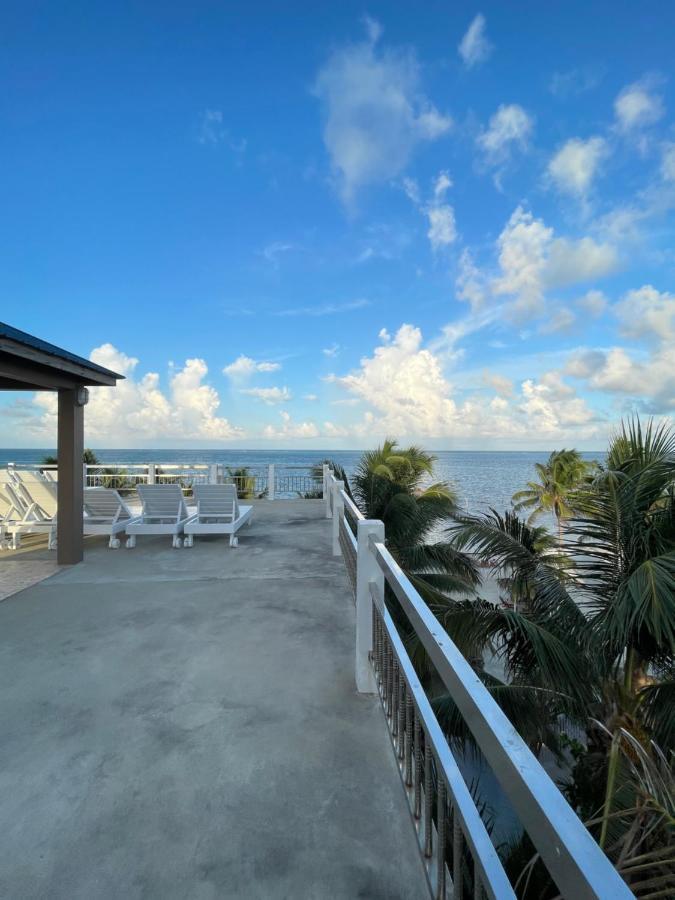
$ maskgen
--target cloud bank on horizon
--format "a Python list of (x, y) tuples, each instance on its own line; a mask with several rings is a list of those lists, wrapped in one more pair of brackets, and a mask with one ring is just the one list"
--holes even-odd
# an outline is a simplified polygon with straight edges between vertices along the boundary
[[(561, 36), (575, 28), (574, 9), (538, 12), (543, 47), (525, 59), (516, 24), (496, 2), (474, 10), (434, 12), (424, 24), (385, 8), (378, 19), (344, 6), (327, 39), (318, 17), (309, 16), (296, 53), (259, 34), (262, 72), (280, 70), (266, 111), (263, 88), (241, 55), (240, 103), (226, 87), (226, 71), (204, 101), (197, 87), (164, 115), (162, 140), (180, 145), (160, 158), (156, 122), (139, 121), (140, 99), (117, 97), (117, 117), (135, 123), (137, 139), (119, 153), (153, 164), (137, 194), (129, 176), (94, 154), (95, 198), (88, 198), (86, 183), (68, 184), (68, 140), (82, 149), (89, 108), (81, 96), (73, 106), (83, 132), (54, 123), (56, 192), (47, 198), (38, 181), (40, 149), (17, 166), (16, 227), (27, 243), (0, 276), (6, 311), (1, 317), (126, 375), (115, 390), (95, 389), (86, 412), (87, 442), (93, 446), (366, 446), (389, 434), (435, 447), (600, 447), (622, 415), (672, 416), (675, 409), (675, 119), (667, 43), (657, 36), (675, 23), (671, 11), (622, 58), (617, 49), (628, 39), (629, 11), (572, 52)], [(56, 398), (6, 395), (0, 401), (0, 446), (50, 446), (55, 442)], [(73, 102), (66, 72), (50, 87), (23, 86), (38, 128), (41, 101)], [(28, 189), (43, 226), (23, 227), (17, 200)], [(168, 73), (149, 87), (147, 100), (169, 96), (176, 84)], [(194, 78), (212, 81), (216, 51), (204, 36), (204, 71)], [(8, 113), (11, 138), (21, 150), (20, 110)], [(14, 51), (27, 72), (39, 48)], [(105, 222), (89, 205), (107, 203)], [(29, 258), (42, 259), (43, 266), (30, 271)], [(52, 330), (58, 304), (61, 332)], [(96, 241), (96, 222), (107, 240)]]

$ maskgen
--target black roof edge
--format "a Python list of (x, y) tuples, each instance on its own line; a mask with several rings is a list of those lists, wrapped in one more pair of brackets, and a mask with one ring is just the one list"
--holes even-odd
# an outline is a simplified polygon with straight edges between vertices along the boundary
[(75, 354), (58, 347), (0, 321), (0, 336), (48, 354), (58, 359), (66, 360), (77, 364), (92, 371), (97, 372), (116, 379), (125, 379), (123, 375), (116, 373)]

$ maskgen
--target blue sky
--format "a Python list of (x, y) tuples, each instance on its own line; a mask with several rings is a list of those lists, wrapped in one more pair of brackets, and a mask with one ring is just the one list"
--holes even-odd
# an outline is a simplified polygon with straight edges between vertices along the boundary
[[(99, 391), (86, 411), (87, 442), (94, 447), (214, 446), (363, 447), (390, 433), (435, 448), (602, 447), (613, 424), (630, 410), (667, 417), (675, 407), (675, 249), (675, 133), (672, 47), (675, 7), (664, 3), (503, 3), (229, 4), (215, 2), (114, 4), (5, 3), (2, 8), (1, 115), (0, 319), (127, 374), (117, 391)], [(46, 446), (55, 443), (54, 397), (5, 394), (0, 401), (0, 446)]]

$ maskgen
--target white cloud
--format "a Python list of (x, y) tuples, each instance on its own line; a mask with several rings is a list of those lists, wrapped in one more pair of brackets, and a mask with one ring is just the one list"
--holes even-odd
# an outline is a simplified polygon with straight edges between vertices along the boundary
[(555, 72), (550, 81), (549, 90), (555, 96), (561, 99), (579, 95), (593, 89), (600, 83), (603, 73), (599, 68), (591, 66), (575, 68), (562, 72)]
[(435, 251), (453, 244), (457, 238), (457, 231), (453, 207), (448, 204), (442, 204), (438, 205), (432, 205), (427, 208), (427, 214), (429, 222), (429, 227), (427, 234), (433, 250)]
[(214, 145), (224, 144), (236, 154), (240, 156), (245, 153), (248, 142), (244, 139), (234, 139), (224, 125), (224, 119), (222, 111), (213, 109), (207, 109), (202, 113), (197, 136), (198, 142), (205, 145)]
[[(147, 373), (138, 380), (134, 377), (138, 362), (109, 343), (92, 350), (91, 361), (126, 376), (115, 388), (91, 388), (85, 419), (85, 432), (87, 441), (108, 446), (147, 446), (149, 440), (164, 443), (168, 440), (190, 441), (199, 440), (223, 441), (243, 437), (244, 431), (216, 413), (221, 405), (218, 392), (204, 381), (208, 371), (206, 363), (200, 358), (187, 359), (184, 366), (171, 374), (168, 393), (162, 390), (158, 373)], [(57, 399), (55, 394), (37, 394), (34, 401), (43, 412), (33, 429), (36, 433), (53, 436), (56, 427)]]
[(544, 321), (540, 327), (540, 331), (545, 334), (559, 333), (569, 331), (576, 322), (576, 317), (573, 311), (567, 307), (563, 306), (558, 308), (555, 312)]
[(604, 313), (607, 308), (608, 302), (603, 292), (596, 290), (590, 290), (582, 297), (577, 301), (577, 305), (585, 312), (596, 318), (600, 317)]
[(575, 138), (568, 140), (557, 152), (550, 161), (548, 167), (548, 173), (559, 190), (580, 197), (586, 196), (603, 160), (609, 152), (607, 143), (602, 137), (593, 137), (586, 140)]
[(455, 283), (456, 295), (458, 299), (468, 302), (474, 311), (478, 310), (486, 303), (487, 289), (485, 277), (475, 264), (468, 248), (464, 248), (459, 258), (459, 268)]
[(624, 88), (617, 97), (614, 104), (615, 113), (619, 130), (625, 132), (646, 127), (657, 122), (666, 114), (661, 97), (653, 91), (653, 80), (643, 79)]
[(324, 108), (325, 113), (324, 140), (343, 200), (351, 205), (359, 189), (367, 185), (386, 182), (400, 173), (407, 164), (418, 144), (438, 138), (451, 128), (451, 118), (438, 112), (420, 91), (419, 65), (411, 54), (378, 48), (380, 31), (370, 22), (367, 41), (349, 45), (333, 53), (318, 74), (314, 89)]
[(435, 201), (441, 201), (449, 189), (453, 186), (453, 182), (447, 171), (441, 171), (436, 178), (434, 182), (433, 192)]
[(326, 357), (333, 358), (337, 357), (341, 349), (341, 347), (338, 343), (334, 343), (326, 348), (322, 348), (322, 352)]
[(609, 350), (579, 350), (568, 361), (566, 370), (569, 375), (583, 380), (589, 388), (613, 394), (622, 399), (626, 407), (630, 398), (642, 409), (650, 413), (672, 413), (675, 409), (675, 371), (670, 347), (664, 345), (651, 355), (642, 359), (632, 356), (625, 348), (615, 347)]
[(487, 60), (492, 53), (493, 47), (486, 35), (486, 19), (480, 12), (475, 17), (464, 35), (458, 47), (458, 52), (467, 68), (471, 68)]
[(289, 401), (293, 398), (290, 391), (286, 386), (282, 387), (273, 386), (275, 387), (262, 387), (242, 389), (241, 393), (248, 395), (260, 400), (269, 405), (273, 405)]
[(538, 315), (543, 310), (545, 290), (601, 277), (615, 271), (618, 266), (618, 258), (615, 248), (608, 244), (599, 244), (588, 236), (577, 240), (566, 238), (555, 238), (553, 229), (519, 206), (512, 215), (497, 241), (501, 273), (491, 284), (496, 295), (512, 295), (514, 299), (513, 313), (517, 316)]
[(310, 402), (313, 402), (318, 401), (319, 398), (318, 395), (312, 393), (308, 393), (308, 394), (303, 395), (303, 400)]
[(501, 104), (490, 119), (488, 127), (479, 134), (476, 140), (479, 147), (483, 152), (488, 163), (492, 165), (502, 165), (508, 161), (513, 149), (526, 150), (534, 127), (533, 120), (525, 110), (518, 104)]
[(335, 377), (333, 381), (370, 407), (362, 421), (348, 429), (349, 434), (373, 436), (392, 434), (415, 437), (474, 436), (527, 439), (535, 432), (549, 439), (594, 435), (597, 430), (594, 413), (557, 372), (547, 372), (539, 378), (522, 381), (518, 393), (510, 380), (498, 374), (486, 374), (485, 379), (498, 393), (487, 405), (484, 396), (470, 397), (459, 404), (453, 396), (453, 387), (444, 374), (441, 357), (429, 347), (424, 347), (420, 330), (411, 325), (401, 325), (392, 342), (376, 347), (372, 355), (363, 358), (358, 369), (343, 377)]
[(486, 369), (483, 373), (483, 381), (495, 390), (497, 394), (500, 398), (504, 398), (512, 396), (514, 391), (514, 384), (512, 380), (498, 373), (492, 372)]
[(266, 361), (257, 361), (249, 357), (242, 354), (233, 362), (225, 366), (222, 371), (224, 375), (234, 380), (238, 379), (242, 380), (251, 376), (256, 373), (267, 373), (277, 371), (281, 369), (281, 364), (276, 362)]
[(668, 181), (675, 182), (675, 143), (671, 142), (664, 145), (661, 162), (661, 174), (664, 180)]
[(370, 305), (370, 301), (364, 298), (360, 298), (355, 300), (342, 303), (327, 303), (315, 306), (290, 308), (275, 311), (274, 315), (282, 317), (307, 316), (312, 317), (318, 317), (341, 314), (365, 308)]
[(276, 267), (278, 267), (281, 256), (298, 248), (292, 243), (280, 241), (274, 241), (264, 247), (260, 254), (271, 264)]
[[(614, 311), (620, 320), (623, 334), (632, 338), (646, 337), (671, 343), (671, 350), (675, 345), (675, 295), (657, 291), (652, 285), (645, 285), (638, 289), (629, 291), (614, 307)], [(675, 372), (675, 354), (673, 360), (673, 369)]]
[(283, 410), (280, 413), (282, 423), (280, 427), (276, 428), (272, 425), (267, 425), (263, 430), (263, 436), (268, 439), (283, 440), (298, 438), (314, 438), (319, 436), (319, 428), (312, 422), (305, 422), (295, 423), (287, 411)]

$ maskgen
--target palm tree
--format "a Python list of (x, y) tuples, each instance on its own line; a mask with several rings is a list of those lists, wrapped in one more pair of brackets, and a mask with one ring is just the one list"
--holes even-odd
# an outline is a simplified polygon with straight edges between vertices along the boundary
[[(443, 621), (449, 633), (472, 658), (490, 649), (503, 657), (507, 685), (486, 685), (526, 739), (550, 740), (545, 731), (555, 732), (574, 723), (585, 732), (567, 789), (568, 797), (637, 894), (642, 869), (630, 870), (625, 861), (644, 855), (651, 868), (652, 885), (672, 885), (675, 861), (668, 849), (668, 829), (674, 826), (671, 808), (644, 790), (650, 778), (636, 778), (636, 746), (641, 750), (644, 772), (666, 769), (675, 751), (675, 432), (671, 424), (641, 426), (637, 418), (622, 425), (611, 441), (604, 468), (592, 479), (587, 479), (566, 494), (567, 524), (564, 542), (556, 553), (521, 521), (494, 513), (475, 517), (464, 516), (451, 530), (458, 550), (469, 550), (491, 565), (493, 575), (509, 578), (522, 601), (518, 609), (502, 609), (485, 601), (450, 603)], [(450, 699), (436, 700), (451, 739), (465, 737)]]
[(379, 519), (384, 521), (387, 546), (419, 592), (432, 607), (445, 603), (446, 598), (455, 591), (472, 594), (478, 577), (475, 567), (467, 556), (443, 538), (443, 528), (458, 509), (455, 491), (446, 483), (432, 481), (435, 457), (416, 446), (400, 448), (395, 440), (387, 438), (379, 448), (363, 454), (352, 479), (354, 500), (367, 518)]
[(553, 513), (558, 525), (559, 538), (561, 542), (563, 522), (574, 514), (573, 499), (575, 492), (589, 475), (590, 467), (577, 450), (562, 449), (551, 453), (546, 464), (536, 463), (535, 468), (539, 476), (539, 481), (528, 482), (527, 487), (513, 495), (514, 507), (516, 512), (527, 509), (532, 509), (528, 522), (532, 523), (545, 513)]

